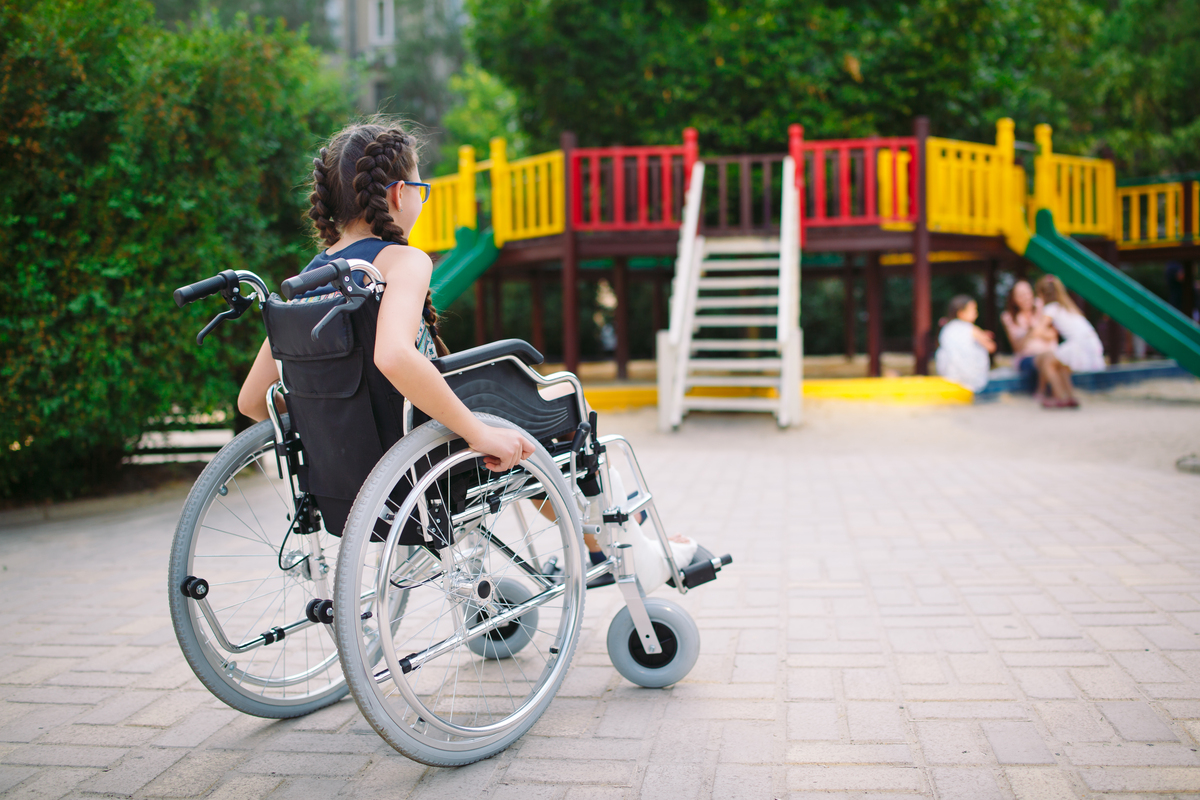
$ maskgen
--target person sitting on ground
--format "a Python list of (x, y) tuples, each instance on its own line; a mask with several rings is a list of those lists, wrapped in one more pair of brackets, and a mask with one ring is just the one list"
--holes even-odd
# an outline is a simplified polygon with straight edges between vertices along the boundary
[[(1055, 356), (1063, 365), (1068, 381), (1071, 371), (1097, 371), (1106, 369), (1103, 346), (1095, 330), (1071, 298), (1061, 280), (1054, 275), (1046, 275), (1037, 282), (1037, 294), (1044, 303), (1043, 313), (1053, 324), (1055, 330), (1064, 340), (1055, 347)], [(1059, 402), (1059, 407), (1077, 407), (1078, 403), (1072, 397), (1067, 403)]]
[[(1036, 297), (1030, 282), (1018, 279), (1011, 290), (1001, 319), (1014, 352), (1014, 367), (1023, 375), (1037, 375), (1036, 398), (1053, 400), (1047, 407), (1068, 407), (1075, 401), (1069, 371), (1055, 355), (1058, 339), (1058, 335), (1049, 317), (1044, 314), (1042, 301)], [(1046, 396), (1047, 387), (1051, 394)]]
[(975, 392), (982, 390), (987, 385), (990, 365), (989, 354), (995, 352), (996, 346), (991, 332), (982, 330), (974, 324), (979, 315), (976, 301), (966, 295), (957, 295), (949, 302), (947, 320), (943, 326), (939, 338), (939, 348), (934, 356), (938, 374)]

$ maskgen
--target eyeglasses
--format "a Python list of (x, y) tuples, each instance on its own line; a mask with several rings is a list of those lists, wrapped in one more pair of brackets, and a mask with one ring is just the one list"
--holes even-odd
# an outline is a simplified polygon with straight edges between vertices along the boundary
[(385, 191), (398, 183), (403, 183), (407, 186), (417, 187), (419, 189), (422, 204), (428, 202), (431, 190), (431, 184), (423, 182), (405, 181), (395, 181), (385, 186)]

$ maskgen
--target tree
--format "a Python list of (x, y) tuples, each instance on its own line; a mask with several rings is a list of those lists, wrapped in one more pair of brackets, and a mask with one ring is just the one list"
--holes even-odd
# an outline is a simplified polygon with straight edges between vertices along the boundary
[(200, 25), (172, 34), (153, 21), (150, 4), (125, 0), (23, 0), (0, 9), (0, 118), (10, 121), (0, 144), (0, 247), (5, 253), (6, 291), (0, 294), (0, 443), (0, 497), (71, 496), (112, 473), (151, 419), (217, 409), (228, 410), (263, 332), (252, 318), (222, 328), (197, 349), (193, 336), (220, 307), (213, 299), (177, 310), (171, 300), (172, 289), (229, 268), (246, 268), (276, 281), (298, 270), (312, 250), (302, 220), (306, 157), (348, 112), (339, 89), (320, 76), (318, 56), (297, 34), (240, 19), (231, 27)]
[(469, 7), (475, 19), (470, 38), (483, 66), (517, 91), (521, 124), (540, 149), (554, 146), (560, 129), (576, 129), (583, 145), (676, 141), (683, 126), (696, 125), (706, 149), (718, 152), (780, 151), (788, 123), (802, 122), (812, 138), (907, 134), (914, 115), (929, 114), (937, 134), (986, 141), (993, 137), (995, 120), (1002, 115), (1035, 122), (1063, 123), (1067, 110), (1048, 93), (1049, 77), (1061, 67), (1061, 56), (1078, 50), (1088, 34), (1089, 8), (1080, 2), (931, 0), (897, 3), (748, 0), (741, 2), (682, 0), (625, 0), (601, 5), (579, 0), (548, 0), (533, 4), (517, 0), (471, 0)]

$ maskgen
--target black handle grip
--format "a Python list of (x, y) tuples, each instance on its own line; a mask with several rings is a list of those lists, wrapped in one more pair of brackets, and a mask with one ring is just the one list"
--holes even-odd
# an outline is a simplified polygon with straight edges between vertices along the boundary
[(173, 294), (175, 301), (180, 308), (189, 303), (215, 294), (229, 287), (231, 275), (235, 286), (238, 280), (237, 275), (231, 270), (225, 270), (217, 275), (183, 287), (176, 289)]
[(332, 282), (338, 277), (338, 268), (333, 263), (303, 273), (285, 280), (281, 284), (280, 293), (285, 299), (290, 301), (297, 296)]
[(587, 437), (591, 430), (591, 426), (588, 423), (584, 422), (577, 427), (572, 444), (572, 452), (580, 452), (585, 445)]

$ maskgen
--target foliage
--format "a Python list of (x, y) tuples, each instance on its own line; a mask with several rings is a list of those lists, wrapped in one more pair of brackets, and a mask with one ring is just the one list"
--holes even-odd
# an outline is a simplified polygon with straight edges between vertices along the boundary
[(1066, 95), (1074, 88), (1077, 114), (1065, 141), (1115, 159), (1125, 175), (1140, 175), (1189, 171), (1200, 168), (1200, 45), (1200, 0), (1119, 0), (1108, 7), (1091, 46), (1065, 75), (1059, 88)]
[(229, 25), (235, 23), (239, 15), (283, 21), (291, 30), (305, 30), (309, 44), (327, 50), (335, 48), (335, 33), (326, 14), (327, 0), (152, 0), (158, 19), (172, 29), (180, 25)]
[(507, 155), (510, 160), (527, 156), (527, 145), (518, 124), (516, 95), (496, 78), (473, 63), (467, 62), (459, 73), (449, 78), (449, 87), (456, 99), (455, 105), (443, 116), (442, 123), (445, 134), (439, 174), (447, 174), (457, 170), (457, 147), (464, 145), (474, 146), (477, 159), (488, 158), (490, 138), (501, 136), (507, 140)]
[(553, 146), (561, 129), (576, 129), (582, 144), (676, 142), (683, 127), (694, 124), (701, 132), (703, 147), (712, 152), (779, 151), (788, 123), (802, 122), (811, 138), (907, 134), (915, 115), (928, 114), (937, 134), (989, 141), (998, 116), (1058, 123), (1066, 112), (1048, 89), (1048, 77), (1060, 69), (1062, 56), (1084, 46), (1094, 19), (1082, 2), (931, 0), (895, 3), (757, 0), (700, 2), (625, 0), (601, 5), (579, 0), (546, 0), (532, 5), (519, 0), (473, 0), (469, 5), (476, 22), (471, 37), (483, 66), (518, 91), (521, 124), (540, 148)]
[(297, 34), (240, 21), (230, 28), (201, 25), (169, 34), (153, 23), (149, 4), (122, 0), (21, 0), (0, 10), (0, 118), (10, 121), (0, 146), (0, 248), (6, 255), (6, 290), (0, 298), (0, 443), (0, 497), (72, 496), (111, 472), (151, 418), (229, 408), (262, 333), (253, 318), (221, 328), (197, 349), (193, 336), (222, 305), (211, 298), (178, 311), (171, 299), (172, 289), (230, 267), (249, 269), (275, 281), (295, 271), (312, 249), (301, 223), (300, 184), (307, 152), (347, 113), (336, 87), (318, 78), (318, 56)]

